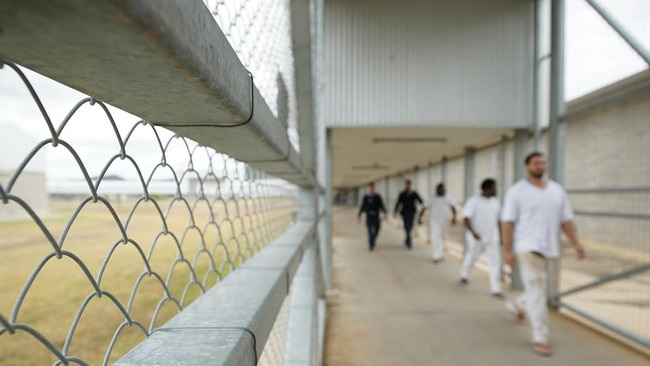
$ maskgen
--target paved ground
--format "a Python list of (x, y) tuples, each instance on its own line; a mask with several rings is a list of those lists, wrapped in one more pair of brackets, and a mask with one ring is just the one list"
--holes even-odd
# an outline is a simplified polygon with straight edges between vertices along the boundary
[(590, 365), (650, 365), (649, 359), (558, 314), (551, 315), (551, 340), (555, 354), (549, 359), (532, 354), (527, 344), (530, 334), (528, 326), (518, 325), (505, 310), (503, 302), (490, 296), (486, 276), (480, 271), (474, 273), (468, 286), (458, 285), (459, 259), (450, 256), (435, 266), (431, 259), (429, 245), (418, 241), (410, 252), (403, 244), (403, 233), (387, 224), (383, 224), (376, 251), (368, 252), (365, 236), (365, 226), (357, 223), (354, 209), (336, 207), (334, 214), (334, 290), (328, 298), (328, 313), (325, 352), (325, 366), (341, 366), (479, 365), (483, 366)]

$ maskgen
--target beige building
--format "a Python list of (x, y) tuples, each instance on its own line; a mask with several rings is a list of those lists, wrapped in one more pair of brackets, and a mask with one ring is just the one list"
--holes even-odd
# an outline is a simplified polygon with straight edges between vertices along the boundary
[[(4, 193), (10, 196), (20, 197), (28, 207), (40, 216), (48, 209), (48, 197), (46, 189), (45, 160), (44, 149), (30, 158), (30, 153), (37, 143), (37, 139), (11, 123), (0, 124), (0, 130), (2, 136), (0, 146), (0, 184)], [(10, 198), (4, 209), (0, 211), (0, 221), (7, 221), (28, 218), (30, 213), (18, 202)], [(17, 172), (25, 160), (29, 161), (21, 172)], [(15, 182), (10, 187), (11, 181)]]

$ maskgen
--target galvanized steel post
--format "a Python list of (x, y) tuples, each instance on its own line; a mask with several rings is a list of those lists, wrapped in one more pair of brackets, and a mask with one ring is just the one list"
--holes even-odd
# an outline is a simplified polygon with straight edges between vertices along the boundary
[[(561, 184), (564, 182), (564, 148), (566, 124), (563, 119), (566, 109), (566, 105), (564, 99), (564, 41), (565, 7), (564, 0), (552, 0), (551, 7), (551, 87), (550, 110), (549, 137), (549, 166), (548, 173), (550, 178)], [(549, 274), (548, 293), (552, 296), (558, 293), (559, 287), (560, 266), (559, 264), (553, 268), (549, 268)]]

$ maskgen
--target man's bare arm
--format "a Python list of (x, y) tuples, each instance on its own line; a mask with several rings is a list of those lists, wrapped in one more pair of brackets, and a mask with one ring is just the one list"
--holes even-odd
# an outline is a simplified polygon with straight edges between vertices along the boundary
[(514, 256), (512, 250), (512, 243), (514, 227), (514, 222), (501, 222), (501, 237), (504, 249), (504, 259), (507, 264), (512, 267), (514, 264)]
[(563, 231), (569, 239), (570, 242), (576, 251), (576, 255), (578, 259), (583, 259), (586, 255), (585, 251), (579, 241), (575, 224), (573, 220), (564, 222), (561, 226)]

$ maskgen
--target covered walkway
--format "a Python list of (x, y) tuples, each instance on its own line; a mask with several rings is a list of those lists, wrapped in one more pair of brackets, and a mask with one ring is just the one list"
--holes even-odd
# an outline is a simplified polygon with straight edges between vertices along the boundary
[(365, 240), (365, 226), (357, 223), (354, 208), (338, 206), (333, 209), (333, 267), (335, 291), (328, 297), (327, 327), (324, 364), (329, 366), (448, 365), (528, 365), (647, 365), (647, 358), (559, 314), (551, 314), (551, 340), (555, 354), (549, 359), (535, 355), (528, 349), (529, 327), (518, 325), (505, 310), (503, 302), (490, 296), (486, 276), (479, 269), (471, 276), (469, 285), (463, 287), (457, 283), (460, 264), (458, 256), (448, 255), (446, 260), (435, 266), (431, 260), (429, 246), (422, 240), (416, 240), (413, 250), (409, 251), (402, 245), (402, 233), (395, 227), (383, 222), (376, 250), (369, 253)]

